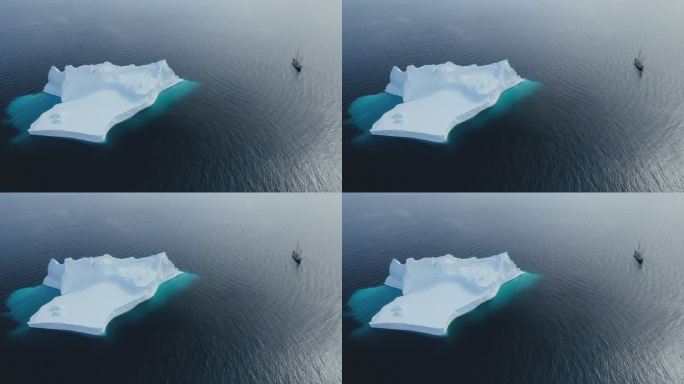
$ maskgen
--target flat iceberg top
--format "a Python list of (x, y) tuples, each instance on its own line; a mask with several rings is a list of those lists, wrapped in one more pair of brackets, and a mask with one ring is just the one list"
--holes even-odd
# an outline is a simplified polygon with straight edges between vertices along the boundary
[(403, 265), (394, 258), (390, 265), (390, 273), (385, 282), (386, 285), (402, 290), (403, 295), (386, 305), (369, 322), (370, 327), (412, 331), (436, 335), (445, 335), (449, 324), (456, 318), (472, 310), (482, 303), (494, 298), (503, 284), (523, 274), (506, 252), (498, 255), (482, 258), (459, 259), (451, 255), (416, 260), (410, 257)]
[(164, 59), (158, 62), (139, 66), (134, 65), (118, 66), (108, 62), (92, 65), (85, 65), (77, 67), (67, 66), (63, 72), (53, 66), (48, 73), (48, 82), (44, 88), (44, 92), (60, 97), (62, 101), (41, 115), (30, 127), (29, 134), (72, 138), (94, 142), (103, 142), (112, 126), (133, 116), (138, 112), (154, 104), (160, 93), (182, 81), (168, 65)]
[(140, 303), (154, 296), (159, 286), (163, 283), (181, 274), (164, 252), (156, 255), (140, 258), (117, 259), (109, 255), (77, 259), (66, 258), (62, 265), (52, 258), (48, 265), (48, 274), (44, 279), (43, 284), (60, 290), (61, 294), (40, 308), (30, 319), (28, 323), (29, 327), (65, 330), (100, 335), (104, 334), (107, 324), (115, 317), (132, 309)]
[(524, 81), (510, 65), (507, 59), (496, 63), (480, 66), (475, 65), (461, 66), (448, 62), (441, 64), (418, 67), (408, 66), (405, 72), (394, 66), (390, 74), (390, 81), (385, 91), (403, 98), (403, 102), (384, 114), (371, 128), (371, 134), (412, 138), (436, 142), (445, 142), (449, 133), (453, 127), (473, 117), (482, 111), (496, 104), (501, 94), (506, 90)]

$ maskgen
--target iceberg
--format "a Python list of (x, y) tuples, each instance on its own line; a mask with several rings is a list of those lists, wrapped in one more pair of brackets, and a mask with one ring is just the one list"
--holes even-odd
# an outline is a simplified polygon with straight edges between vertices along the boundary
[(132, 309), (137, 305), (153, 297), (161, 284), (182, 274), (169, 259), (165, 252), (147, 257), (118, 259), (106, 254), (102, 256), (77, 259), (68, 258), (61, 264), (52, 258), (48, 265), (48, 274), (44, 279), (43, 284), (60, 290), (61, 295), (55, 297), (31, 316), (28, 322), (29, 327), (71, 331), (95, 335), (103, 335), (109, 322), (114, 318)]
[(374, 328), (380, 328), (410, 331), (442, 336), (446, 335), (449, 324), (456, 318), (474, 309), (481, 304), (495, 297), (503, 284), (525, 274), (515, 264), (506, 252), (485, 258), (474, 258), (460, 259), (450, 255), (419, 259), (408, 258), (404, 265), (395, 259), (390, 263), (389, 274), (385, 281), (385, 285), (402, 290), (402, 294), (384, 306), (372, 318), (369, 325)]
[(372, 134), (410, 138), (435, 142), (446, 142), (449, 133), (453, 127), (468, 120), (484, 110), (496, 104), (502, 93), (524, 81), (510, 65), (507, 59), (496, 63), (480, 66), (476, 65), (460, 66), (450, 62), (440, 64), (417, 67), (409, 65), (404, 72), (395, 66), (390, 73), (390, 82), (386, 87), (385, 92), (402, 97), (403, 101), (381, 116), (373, 125), (370, 131)]
[(29, 134), (70, 138), (94, 142), (104, 142), (107, 134), (112, 126), (133, 116), (140, 111), (154, 104), (160, 93), (182, 81), (169, 66), (164, 59), (155, 63), (138, 66), (134, 65), (118, 66), (108, 62), (99, 64), (74, 67), (69, 65), (62, 71), (53, 66), (48, 72), (48, 82), (44, 88), (44, 92), (61, 98), (61, 102), (45, 112), (30, 125)]

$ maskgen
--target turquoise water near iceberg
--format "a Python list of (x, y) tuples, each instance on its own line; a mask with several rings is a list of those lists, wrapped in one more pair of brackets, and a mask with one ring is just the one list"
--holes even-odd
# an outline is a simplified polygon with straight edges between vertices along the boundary
[[(27, 323), (32, 315), (41, 307), (60, 294), (59, 290), (42, 284), (37, 286), (18, 289), (9, 295), (6, 305), (9, 310), (6, 314), (18, 323), (17, 328), (11, 331), (11, 335), (18, 336), (27, 335), (28, 332), (44, 332), (44, 330), (28, 327)], [(143, 320), (147, 314), (165, 305), (173, 296), (196, 280), (200, 276), (185, 272), (160, 285), (155, 295), (150, 299), (138, 305), (130, 311), (118, 316), (108, 324), (105, 335), (111, 335), (127, 323)], [(47, 330), (51, 332), (61, 332), (56, 330)], [(88, 337), (92, 337), (92, 335), (81, 334)]]
[[(518, 384), (541, 383), (578, 384), (613, 383), (684, 383), (684, 259), (684, 196), (677, 194), (542, 194), (386, 193), (348, 194), (343, 195), (343, 327), (344, 379), (354, 383), (497, 383)], [(380, 308), (401, 293), (396, 289), (379, 285), (386, 279), (391, 260), (417, 259), (451, 254), (459, 258), (491, 256), (505, 251), (525, 274), (503, 286), (496, 297), (451, 322), (447, 337), (435, 337), (417, 333), (369, 328), (366, 324)], [(631, 255), (640, 242), (646, 259), (640, 266)]]
[[(359, 328), (353, 331), (354, 336), (368, 336), (370, 332), (403, 332), (394, 330), (373, 329), (368, 324), (378, 311), (397, 297), (402, 295), (401, 290), (383, 284), (378, 286), (359, 289), (348, 298), (346, 315), (350, 316), (359, 323)], [(524, 274), (504, 284), (494, 298), (480, 305), (473, 310), (455, 319), (450, 325), (447, 333), (444, 337), (455, 339), (459, 325), (476, 321), (485, 317), (494, 311), (504, 309), (512, 297), (521, 291), (532, 286), (541, 276), (526, 271)], [(425, 337), (434, 337), (429, 334)]]
[(42, 92), (38, 93), (16, 97), (8, 106), (6, 112), (9, 117), (8, 122), (15, 127), (23, 131), (27, 131), (32, 123), (43, 113), (62, 101), (59, 97)]
[[(0, 171), (0, 191), (77, 192), (325, 192), (341, 190), (342, 169), (341, 128), (341, 1), (297, 0), (288, 1), (256, 0), (252, 2), (203, 0), (199, 3), (176, 0), (123, 1), (44, 1), (5, 0), (0, 3)], [(32, 116), (50, 106), (38, 103), (17, 119), (10, 116), (30, 98), (16, 98), (41, 92), (46, 83), (49, 69), (109, 62), (117, 65), (146, 64), (165, 59), (178, 77), (202, 84), (166, 107), (165, 100), (111, 130), (104, 145), (76, 140), (25, 135)], [(305, 58), (303, 69), (299, 74), (290, 63), (298, 49)], [(184, 84), (165, 95), (172, 98), (191, 84)]]
[(60, 295), (60, 290), (46, 286), (41, 284), (37, 286), (21, 288), (11, 293), (5, 302), (9, 312), (5, 313), (19, 324), (10, 334), (17, 336), (24, 334), (30, 330), (26, 324), (32, 315), (45, 304)]
[[(42, 114), (62, 101), (59, 97), (42, 92), (41, 93), (26, 95), (18, 97), (11, 102), (7, 108), (6, 113), (9, 117), (8, 122), (20, 130), (22, 134), (16, 136), (11, 142), (15, 143), (22, 143), (27, 146), (32, 144), (27, 140), (29, 135), (27, 131), (35, 120)], [(150, 122), (164, 114), (183, 98), (199, 87), (200, 83), (188, 80), (184, 80), (174, 86), (161, 92), (153, 105), (139, 112), (132, 117), (112, 127), (108, 133), (104, 143), (92, 143), (90, 144), (102, 145), (117, 135), (117, 131), (123, 129), (140, 129)], [(66, 139), (64, 138), (49, 138), (53, 139)]]
[[(0, 339), (1, 383), (67, 382), (72, 383), (232, 383), (277, 384), (284, 383), (342, 383), (341, 316), (341, 265), (340, 196), (333, 194), (118, 194), (0, 194)], [(148, 256), (164, 251), (182, 274), (160, 286), (155, 296), (109, 322), (105, 336), (91, 336), (70, 332), (29, 328), (24, 324), (37, 309), (58, 294), (57, 290), (40, 285), (46, 275), (49, 260), (98, 256), (106, 253), (119, 258)], [(298, 241), (303, 249), (303, 263), (296, 265), (289, 254)]]
[[(350, 117), (345, 123), (356, 127), (365, 133), (355, 138), (353, 143), (370, 145), (370, 135), (369, 131), (374, 123), (384, 114), (399, 104), (403, 102), (401, 97), (385, 92), (359, 97), (350, 104), (348, 113)], [(481, 112), (474, 117), (452, 128), (449, 134), (447, 142), (451, 141), (460, 134), (468, 131), (485, 127), (491, 122), (504, 117), (514, 107), (516, 103), (529, 96), (540, 87), (542, 83), (526, 80), (521, 83), (503, 92), (495, 105)], [(406, 138), (399, 138), (406, 141)], [(446, 143), (436, 143), (442, 145)]]
[[(676, 0), (656, 0), (647, 4), (637, 0), (576, 0), (570, 1), (508, 0), (345, 0), (342, 4), (343, 96), (343, 191), (348, 192), (670, 192), (684, 191), (684, 51), (682, 47), (684, 2)], [(354, 124), (355, 109), (369, 96), (385, 90), (392, 67), (418, 66), (449, 61), (459, 65), (488, 64), (506, 59), (520, 76), (543, 85), (517, 101), (504, 113), (490, 120), (481, 115), (451, 131), (447, 145), (390, 137), (368, 136), (369, 123)], [(632, 62), (641, 49), (647, 66), (641, 75)]]

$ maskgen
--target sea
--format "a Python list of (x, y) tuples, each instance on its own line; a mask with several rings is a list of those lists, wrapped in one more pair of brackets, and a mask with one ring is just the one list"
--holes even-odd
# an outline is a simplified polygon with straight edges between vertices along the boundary
[[(201, 0), (197, 1), (161, 0), (142, 1), (126, 0), (39, 0), (35, 1), (5, 0), (0, 6), (0, 191), (101, 192), (177, 191), (326, 192), (341, 190), (341, 35), (341, 1), (294, 0), (286, 2), (274, 0)], [(42, 92), (50, 68), (109, 62), (120, 65), (149, 63), (164, 59), (185, 82), (162, 93), (154, 106), (111, 128), (104, 145), (59, 138), (29, 136), (26, 131), (38, 116), (60, 100)], [(297, 73), (290, 63), (298, 51), (303, 58), (303, 72)]]
[[(341, 267), (340, 196), (332, 194), (8, 194), (0, 195), (0, 383), (342, 383), (341, 310)], [(57, 294), (54, 289), (41, 286), (50, 259), (80, 258), (109, 254), (118, 258), (147, 256), (164, 252), (183, 274), (161, 285), (155, 296), (110, 322), (103, 337), (69, 332), (31, 328), (24, 325), (33, 312)], [(304, 261), (297, 266), (290, 254), (299, 243)]]
[[(343, 0), (343, 190), (353, 192), (617, 192), (684, 191), (684, 52), (682, 48), (684, 3), (676, 0), (639, 1), (635, 0), (514, 1), (498, 0)], [(496, 106), (453, 128), (445, 144), (370, 135), (371, 124), (402, 100), (384, 92), (392, 66), (425, 65), (450, 61), (458, 65), (487, 64), (506, 59), (526, 82), (504, 93)], [(640, 74), (632, 63), (641, 50), (646, 69)]]
[[(569, 383), (684, 383), (684, 198), (677, 194), (386, 194), (344, 194), (343, 200), (343, 359), (345, 383)], [(383, 285), (392, 259), (435, 257), (448, 254), (461, 258), (492, 256), (506, 251), (525, 274), (502, 286), (496, 297), (453, 321), (444, 337), (400, 331), (369, 328), (367, 323), (380, 308), (402, 293)], [(640, 247), (645, 259), (641, 266), (633, 257), (634, 251)]]

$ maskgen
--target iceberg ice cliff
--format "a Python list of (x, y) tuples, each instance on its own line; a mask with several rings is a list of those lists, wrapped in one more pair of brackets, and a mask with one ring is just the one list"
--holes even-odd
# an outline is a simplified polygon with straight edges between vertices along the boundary
[(85, 65), (77, 67), (68, 66), (62, 71), (53, 66), (48, 72), (48, 82), (44, 88), (44, 92), (60, 97), (62, 102), (42, 114), (30, 127), (29, 134), (71, 138), (93, 142), (103, 142), (112, 126), (133, 116), (140, 111), (154, 104), (160, 93), (182, 81), (169, 66), (164, 59), (158, 62), (139, 66), (134, 65), (118, 66), (108, 62), (92, 65)]
[(411, 138), (435, 142), (445, 142), (449, 133), (453, 127), (473, 117), (482, 111), (496, 104), (501, 94), (506, 90), (524, 81), (510, 65), (507, 59), (496, 63), (481, 66), (475, 65), (461, 66), (448, 62), (441, 64), (417, 67), (410, 65), (405, 72), (394, 66), (390, 74), (390, 81), (385, 91), (403, 98), (403, 102), (384, 114), (371, 128), (371, 134)]
[(436, 335), (445, 335), (449, 325), (454, 319), (474, 309), (481, 304), (495, 297), (503, 284), (523, 274), (506, 252), (498, 255), (482, 258), (459, 259), (451, 255), (416, 260), (410, 257), (403, 265), (394, 258), (390, 264), (389, 275), (385, 281), (386, 285), (402, 290), (403, 295), (396, 298), (374, 315), (369, 324), (371, 327), (411, 331)]
[(48, 274), (44, 279), (43, 284), (60, 290), (61, 294), (40, 308), (30, 319), (28, 323), (29, 327), (65, 330), (103, 336), (107, 325), (112, 319), (132, 309), (137, 305), (153, 297), (161, 284), (181, 274), (164, 252), (156, 255), (140, 258), (131, 258), (120, 259), (107, 255), (77, 259), (66, 258), (62, 264), (51, 258), (48, 267)]

